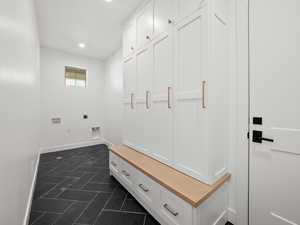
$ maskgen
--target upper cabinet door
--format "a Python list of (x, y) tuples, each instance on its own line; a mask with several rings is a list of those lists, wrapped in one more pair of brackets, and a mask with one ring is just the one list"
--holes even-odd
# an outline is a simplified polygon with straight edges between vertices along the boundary
[(157, 35), (167, 30), (169, 26), (175, 23), (177, 14), (178, 0), (155, 0), (154, 5), (154, 34)]
[(150, 41), (152, 41), (151, 40), (153, 36), (153, 25), (154, 21), (153, 14), (153, 1), (150, 1), (142, 10), (138, 15), (136, 20), (137, 42), (138, 48), (142, 47), (144, 45)]
[(135, 51), (136, 47), (136, 21), (134, 20), (130, 23), (129, 23), (124, 32), (123, 37), (123, 56), (126, 57), (127, 57)]
[(174, 100), (175, 108), (174, 151), (174, 161), (176, 168), (190, 175), (203, 181), (207, 181), (206, 179), (208, 172), (208, 166), (206, 142), (206, 114), (207, 112), (205, 98), (206, 89), (205, 82), (206, 78), (207, 58), (207, 24), (205, 15), (199, 12), (198, 14), (187, 18), (177, 25), (175, 31), (175, 83), (175, 93)]
[(152, 51), (151, 46), (148, 45), (148, 46), (144, 48), (137, 52), (136, 56), (137, 70), (137, 98), (141, 98), (145, 103), (145, 95), (147, 91), (151, 91), (152, 87), (152, 81), (153, 61), (153, 55)]
[(130, 99), (131, 103), (133, 98), (135, 94), (136, 96), (136, 87), (137, 83), (136, 72), (136, 61), (134, 56), (125, 60), (123, 65), (124, 73), (124, 99)]
[(179, 0), (179, 5), (178, 3), (179, 11), (179, 18), (181, 19), (191, 14), (199, 9), (204, 1), (205, 0)]

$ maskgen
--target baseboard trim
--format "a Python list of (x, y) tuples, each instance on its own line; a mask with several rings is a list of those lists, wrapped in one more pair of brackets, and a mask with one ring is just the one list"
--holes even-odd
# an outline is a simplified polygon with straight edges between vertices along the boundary
[(228, 210), (228, 221), (232, 223), (232, 224), (236, 224), (236, 220), (237, 214), (236, 210), (232, 209), (233, 208), (228, 208), (227, 212)]
[(101, 144), (106, 144), (106, 141), (101, 138), (97, 139), (94, 139), (83, 142), (76, 143), (64, 145), (49, 147), (42, 147), (41, 149), (41, 153), (48, 153), (58, 151), (68, 150), (76, 148), (84, 147)]
[(40, 155), (39, 153), (35, 166), (34, 176), (31, 184), (30, 191), (27, 204), (25, 215), (23, 222), (23, 225), (28, 225), (29, 223), (31, 208), (34, 192), (37, 178), (38, 170), (40, 159)]

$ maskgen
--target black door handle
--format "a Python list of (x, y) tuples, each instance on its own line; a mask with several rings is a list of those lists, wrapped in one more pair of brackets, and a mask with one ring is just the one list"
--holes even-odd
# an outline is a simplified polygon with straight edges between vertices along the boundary
[(253, 130), (252, 141), (256, 143), (262, 143), (262, 141), (274, 142), (274, 140), (269, 138), (264, 138), (263, 136), (263, 132), (261, 131)]
[(273, 142), (275, 141), (272, 139), (262, 137), (263, 142), (264, 141)]

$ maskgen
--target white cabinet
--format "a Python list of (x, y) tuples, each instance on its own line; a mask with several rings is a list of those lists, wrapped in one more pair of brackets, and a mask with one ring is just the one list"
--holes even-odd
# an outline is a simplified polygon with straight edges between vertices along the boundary
[(132, 164), (127, 163), (127, 161), (111, 152), (110, 153), (110, 172), (134, 197), (161, 225), (225, 225), (227, 221), (228, 199), (228, 183), (224, 184), (197, 207), (193, 206), (187, 201), (178, 196), (179, 190), (171, 191), (160, 184), (162, 183), (156, 181), (142, 172), (141, 168), (136, 167)]
[[(229, 64), (229, 44), (228, 1), (224, 0), (205, 1), (199, 0), (154, 0), (149, 2), (138, 13), (136, 17), (137, 42), (139, 46), (124, 64), (125, 88), (125, 116), (124, 143), (158, 160), (206, 183), (211, 184), (227, 172), (227, 157), (229, 148), (230, 130), (229, 124), (230, 120), (229, 109), (230, 105), (229, 90), (230, 83)], [(173, 17), (175, 22), (170, 25), (164, 22)]]
[(177, 15), (177, 9), (178, 3), (177, 5), (177, 0), (155, 0), (154, 3), (154, 35), (158, 35), (165, 31), (171, 26), (175, 23)]
[(159, 207), (160, 213), (165, 221), (166, 221), (168, 225), (183, 225), (192, 224), (193, 213), (193, 207), (189, 204), (164, 188), (161, 188), (160, 194), (160, 198)]
[(134, 18), (133, 20), (129, 22), (125, 28), (123, 35), (123, 56), (124, 58), (127, 57), (135, 51), (136, 47), (136, 22)]
[(128, 187), (134, 188), (136, 177), (137, 176), (136, 173), (137, 173), (136, 169), (123, 160), (120, 160), (120, 169), (119, 173), (121, 177), (121, 178)]
[(176, 71), (175, 86), (176, 91), (174, 97), (175, 111), (174, 122), (175, 120), (174, 139), (174, 163), (176, 168), (206, 183), (211, 184), (226, 173), (227, 169), (227, 157), (229, 148), (230, 130), (229, 117), (230, 97), (229, 80), (230, 78), (228, 69), (229, 63), (228, 59), (229, 55), (228, 28), (226, 24), (212, 13), (210, 13), (207, 7), (188, 17), (178, 24), (175, 29), (175, 47), (176, 51), (175, 58)]
[(138, 139), (137, 138), (137, 134), (136, 136), (138, 126), (137, 125), (138, 123), (136, 117), (137, 119), (137, 108), (130, 102), (124, 102), (123, 107), (124, 107), (123, 114), (124, 121), (123, 126), (123, 143), (129, 146), (129, 147), (136, 148)]
[(172, 30), (167, 33), (163, 33), (160, 37), (155, 40), (152, 45), (153, 51), (153, 79), (152, 96), (151, 115), (152, 133), (151, 152), (153, 157), (167, 164), (172, 164), (173, 140), (173, 105), (172, 101), (173, 93), (173, 74), (174, 70), (173, 63), (173, 39)]
[(153, 15), (153, 1), (149, 1), (146, 5), (137, 16), (136, 21), (137, 42), (138, 48), (142, 47), (143, 46), (151, 40), (153, 35), (153, 24), (154, 20)]
[(158, 184), (148, 177), (143, 174), (142, 172), (138, 171), (137, 170), (136, 177), (136, 186), (135, 188), (138, 194), (145, 203), (152, 206), (153, 208), (157, 208), (159, 204), (158, 205), (160, 194), (160, 188)]
[(111, 153), (110, 152), (109, 163), (110, 170), (117, 174), (120, 172), (120, 165), (121, 163), (119, 159), (115, 154)]
[(137, 146), (139, 150), (145, 153), (150, 153), (150, 146), (149, 146), (152, 141), (151, 134), (152, 134), (151, 129), (151, 120), (150, 116), (151, 106), (151, 90), (152, 86), (153, 56), (151, 46), (147, 46), (136, 53), (137, 70), (137, 93), (136, 97), (137, 117), (137, 137), (136, 135), (137, 141)]
[(127, 144), (128, 146), (135, 147), (134, 143), (136, 143), (137, 139), (135, 134), (137, 129), (136, 126), (137, 123), (136, 118), (136, 108), (135, 104), (136, 88), (137, 83), (136, 82), (136, 61), (135, 56), (132, 56), (124, 61), (123, 65), (124, 77), (124, 102), (123, 100), (124, 110), (123, 115), (124, 121), (123, 136), (123, 140), (124, 144)]
[(175, 87), (176, 91), (174, 98), (175, 109), (174, 152), (174, 163), (177, 168), (199, 179), (204, 180), (208, 175), (208, 167), (206, 141), (206, 121), (205, 119), (207, 111), (205, 104), (203, 85), (206, 78), (207, 53), (206, 48), (207, 24), (205, 16), (202, 12), (197, 15), (186, 19), (176, 26), (175, 31), (175, 37), (176, 55), (175, 59), (176, 83)]

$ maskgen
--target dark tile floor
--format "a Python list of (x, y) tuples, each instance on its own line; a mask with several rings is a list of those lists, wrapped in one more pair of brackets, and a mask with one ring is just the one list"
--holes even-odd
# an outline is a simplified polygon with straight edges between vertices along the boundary
[(145, 210), (116, 180), (109, 175), (109, 156), (107, 148), (105, 145), (94, 146), (59, 152), (45, 154), (41, 155), (37, 181), (31, 210), (30, 225), (160, 225), (151, 215), (149, 215)]

